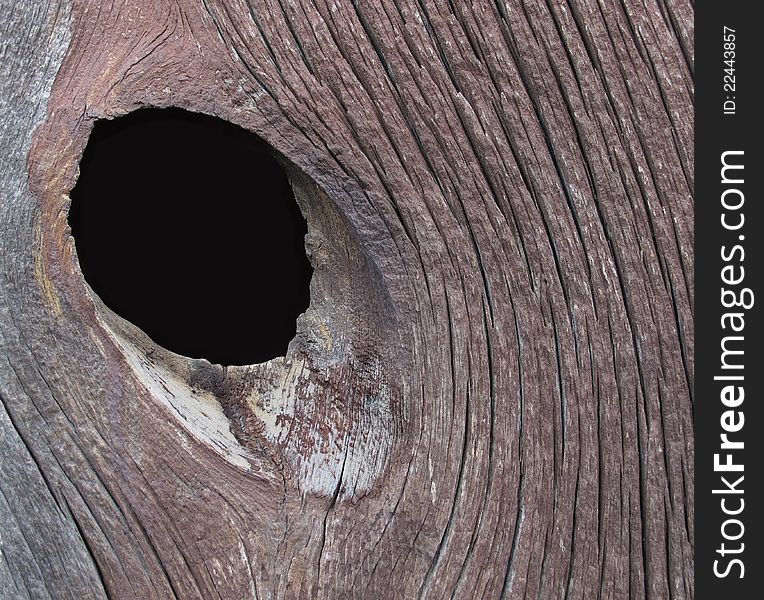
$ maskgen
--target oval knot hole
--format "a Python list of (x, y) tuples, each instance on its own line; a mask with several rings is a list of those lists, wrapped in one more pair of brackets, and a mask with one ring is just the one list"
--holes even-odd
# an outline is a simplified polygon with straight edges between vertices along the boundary
[(305, 224), (286, 175), (269, 146), (254, 134), (221, 119), (177, 109), (142, 109), (111, 121), (97, 121), (80, 164), (80, 176), (71, 194), (70, 223), (82, 271), (88, 284), (110, 309), (142, 330), (158, 344), (178, 354), (226, 365), (254, 364), (284, 355), (296, 331), (296, 318), (308, 308), (311, 268), (304, 249)]

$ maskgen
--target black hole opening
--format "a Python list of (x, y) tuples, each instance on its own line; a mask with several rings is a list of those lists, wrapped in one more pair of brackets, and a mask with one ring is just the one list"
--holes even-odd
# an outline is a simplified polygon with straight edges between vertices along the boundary
[(79, 178), (72, 192), (69, 220), (84, 278), (109, 308), (144, 331), (158, 344), (179, 354), (225, 365), (253, 364), (283, 355), (296, 331), (296, 318), (308, 307), (311, 269), (304, 250), (306, 227), (285, 174), (265, 143), (253, 134), (223, 120), (178, 109), (143, 109), (113, 121), (97, 121), (81, 161)]

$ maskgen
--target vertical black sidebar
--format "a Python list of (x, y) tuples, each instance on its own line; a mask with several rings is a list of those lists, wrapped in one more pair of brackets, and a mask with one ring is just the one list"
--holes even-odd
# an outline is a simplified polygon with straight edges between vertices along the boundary
[(762, 102), (757, 95), (760, 87), (763, 31), (757, 14), (759, 3), (742, 0), (696, 2), (695, 95), (696, 168), (695, 173), (696, 318), (694, 399), (696, 444), (695, 467), (695, 590), (697, 600), (732, 598), (736, 600), (761, 598), (764, 579), (761, 476), (764, 459), (764, 420), (762, 416), (762, 332), (759, 305), (764, 302), (761, 215), (763, 164), (760, 138)]

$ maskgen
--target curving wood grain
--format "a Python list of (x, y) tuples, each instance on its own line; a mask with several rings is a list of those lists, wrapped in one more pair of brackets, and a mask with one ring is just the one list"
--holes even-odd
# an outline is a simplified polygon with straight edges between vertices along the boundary
[[(692, 599), (693, 535), (693, 269), (692, 4), (686, 0), (454, 0), (3, 0), (0, 159), (2, 167), (0, 342), (2, 477), (0, 484), (0, 595), (9, 598), (597, 598)], [(271, 144), (286, 167), (310, 230), (305, 243), (314, 268), (310, 305), (284, 358), (246, 367), (224, 367), (173, 355), (109, 311), (83, 282), (66, 217), (78, 162), (93, 124), (145, 106), (177, 106), (218, 116), (255, 132)]]

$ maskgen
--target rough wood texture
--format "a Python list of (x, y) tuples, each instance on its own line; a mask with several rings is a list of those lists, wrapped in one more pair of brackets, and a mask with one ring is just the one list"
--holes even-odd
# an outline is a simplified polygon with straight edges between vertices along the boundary
[[(2, 168), (0, 343), (0, 462), (0, 595), (7, 598), (607, 598), (692, 599), (693, 501), (692, 6), (688, 0), (155, 0), (1, 0), (0, 161)], [(217, 115), (258, 133), (282, 156), (309, 224), (307, 244), (315, 269), (309, 308), (286, 357), (260, 365), (224, 368), (168, 354), (104, 307), (83, 282), (65, 217), (78, 162), (94, 122), (146, 106), (172, 106)]]

